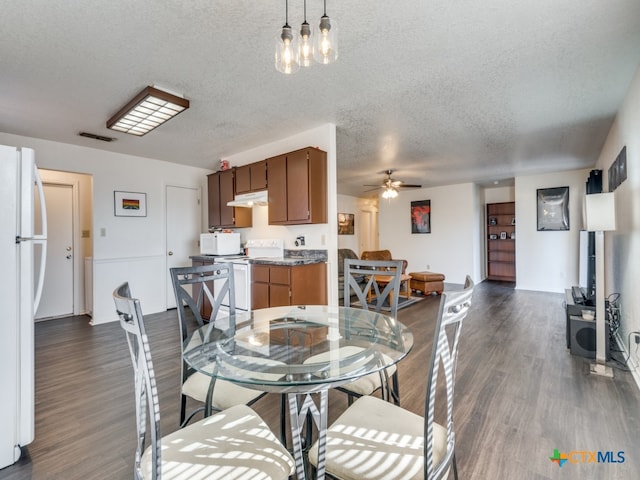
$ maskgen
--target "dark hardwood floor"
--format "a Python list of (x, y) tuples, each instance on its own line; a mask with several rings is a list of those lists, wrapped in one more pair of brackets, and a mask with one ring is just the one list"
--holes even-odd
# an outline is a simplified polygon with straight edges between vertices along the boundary
[[(463, 327), (457, 376), (456, 405), (457, 454), (460, 479), (613, 479), (634, 480), (640, 478), (640, 392), (628, 372), (616, 370), (614, 379), (588, 375), (588, 361), (570, 355), (566, 350), (563, 295), (515, 290), (504, 285), (484, 282), (476, 287), (473, 307)], [(135, 438), (132, 369), (123, 333), (117, 323), (91, 327), (87, 317), (73, 317), (36, 324), (36, 438), (18, 464), (0, 470), (0, 478), (13, 480), (42, 479), (131, 479)], [(433, 296), (399, 311), (399, 319), (410, 327), (415, 337), (415, 348), (399, 366), (402, 406), (421, 415), (432, 331), (440, 297)], [(171, 311), (146, 317), (160, 393), (163, 434), (177, 428), (180, 366), (176, 312)], [(555, 448), (562, 452), (615, 452), (624, 451), (624, 463), (566, 463), (561, 468), (550, 460)], [(279, 396), (271, 394), (258, 401), (253, 407), (278, 432)], [(344, 394), (330, 392), (330, 422), (347, 406)]]

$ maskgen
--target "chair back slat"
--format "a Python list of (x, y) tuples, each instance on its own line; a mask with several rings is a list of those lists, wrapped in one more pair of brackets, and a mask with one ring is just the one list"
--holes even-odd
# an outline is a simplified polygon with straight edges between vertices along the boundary
[[(136, 400), (137, 447), (135, 457), (135, 470), (136, 478), (142, 478), (141, 460), (147, 438), (147, 433), (150, 434), (151, 445), (155, 446), (152, 451), (153, 472), (152, 480), (160, 479), (161, 453), (160, 415), (158, 393), (148, 339), (139, 300), (132, 298), (128, 283), (123, 283), (112, 293), (120, 323), (125, 333), (134, 371), (134, 388)], [(147, 414), (149, 422), (149, 432), (147, 432)]]
[[(467, 275), (463, 291), (447, 291), (442, 294), (435, 329), (427, 386), (424, 417), (425, 424), (424, 465), (425, 478), (436, 480), (443, 478), (447, 474), (454, 456), (455, 448), (455, 435), (453, 413), (454, 390), (460, 331), (462, 323), (468, 313), (471, 303), (474, 285), (472, 279)], [(447, 431), (447, 445), (443, 460), (435, 466), (433, 461), (434, 447), (435, 402), (439, 372), (442, 368), (445, 381), (446, 399), (446, 421), (444, 425)]]
[[(377, 313), (381, 312), (383, 307), (387, 305), (391, 317), (396, 318), (397, 314), (400, 285), (403, 264), (401, 260), (391, 260), (387, 261), (377, 260), (363, 260), (344, 258), (344, 307), (352, 307), (351, 295), (354, 293), (362, 309), (373, 308)], [(379, 281), (381, 276), (385, 276), (385, 281)]]

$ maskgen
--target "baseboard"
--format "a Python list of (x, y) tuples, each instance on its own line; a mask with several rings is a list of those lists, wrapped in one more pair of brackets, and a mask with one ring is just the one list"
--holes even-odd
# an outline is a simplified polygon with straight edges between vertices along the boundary
[(628, 357), (627, 366), (630, 370), (636, 384), (636, 385), (640, 391), (640, 375), (639, 366), (636, 361), (632, 358), (624, 343), (624, 340), (620, 336), (619, 332), (615, 332), (615, 338), (616, 342), (619, 348), (623, 353), (624, 357)]

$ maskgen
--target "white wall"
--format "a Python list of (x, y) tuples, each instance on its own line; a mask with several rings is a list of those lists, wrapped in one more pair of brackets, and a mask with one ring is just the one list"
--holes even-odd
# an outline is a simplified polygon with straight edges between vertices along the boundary
[[(615, 189), (617, 231), (605, 233), (605, 291), (607, 295), (614, 292), (620, 293), (621, 310), (622, 314), (620, 332), (625, 348), (628, 348), (628, 336), (631, 331), (640, 332), (640, 294), (640, 237), (640, 68), (639, 68), (614, 122), (597, 163), (597, 168), (603, 170), (603, 183), (604, 191), (608, 191), (608, 169), (626, 144), (627, 166), (627, 179)], [(640, 379), (636, 370), (636, 380), (640, 385)], [(632, 351), (636, 350), (632, 343)]]
[(313, 146), (327, 152), (327, 205), (328, 223), (324, 224), (285, 226), (274, 226), (268, 225), (268, 206), (253, 208), (253, 228), (239, 229), (243, 241), (259, 238), (282, 238), (285, 242), (285, 249), (296, 249), (294, 242), (298, 235), (305, 235), (305, 244), (304, 249), (326, 249), (328, 254), (327, 277), (328, 299), (330, 305), (337, 305), (337, 271), (336, 267), (338, 242), (337, 237), (337, 211), (336, 162), (336, 132), (334, 124), (326, 124), (317, 128), (309, 130), (245, 151), (226, 156), (224, 159), (229, 161), (231, 167), (245, 165), (288, 152), (307, 147)]
[[(482, 207), (478, 188), (472, 184), (462, 184), (440, 187), (426, 188), (400, 192), (397, 198), (389, 200), (379, 199), (379, 209), (380, 249), (389, 249), (395, 258), (408, 260), (408, 272), (428, 270), (444, 274), (448, 283), (463, 284), (468, 273), (476, 282), (480, 281), (481, 259), (478, 254), (481, 243), (479, 236)], [(416, 200), (431, 200), (431, 234), (411, 234), (410, 203)]]
[[(516, 228), (516, 288), (520, 289), (553, 292), (562, 292), (567, 288), (578, 283), (579, 240), (579, 232), (582, 227), (582, 210), (585, 192), (585, 184), (589, 174), (589, 169), (519, 177), (515, 178)], [(537, 212), (536, 191), (540, 188), (551, 188), (569, 186), (569, 199), (570, 203), (569, 216), (570, 231), (537, 231)]]
[[(206, 189), (206, 170), (140, 157), (118, 154), (92, 148), (64, 144), (45, 140), (0, 133), (0, 144), (30, 147), (36, 151), (36, 162), (40, 168), (88, 174), (93, 176), (93, 224), (92, 228), (94, 268), (93, 324), (117, 320), (113, 304), (111, 293), (120, 282), (129, 281), (134, 295), (140, 298), (144, 313), (152, 313), (166, 310), (166, 279), (168, 274), (165, 253), (165, 185), (175, 185)], [(115, 190), (146, 193), (147, 217), (114, 217), (114, 194)], [(206, 226), (204, 213), (202, 227)], [(106, 235), (100, 236), (103, 228)]]

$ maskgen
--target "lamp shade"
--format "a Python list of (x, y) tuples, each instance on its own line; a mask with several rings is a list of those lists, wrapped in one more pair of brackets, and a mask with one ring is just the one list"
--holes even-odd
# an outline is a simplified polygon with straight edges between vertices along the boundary
[(585, 223), (585, 230), (590, 231), (611, 231), (616, 229), (616, 217), (614, 193), (609, 191), (609, 193), (591, 194), (585, 196), (585, 213), (584, 217)]

